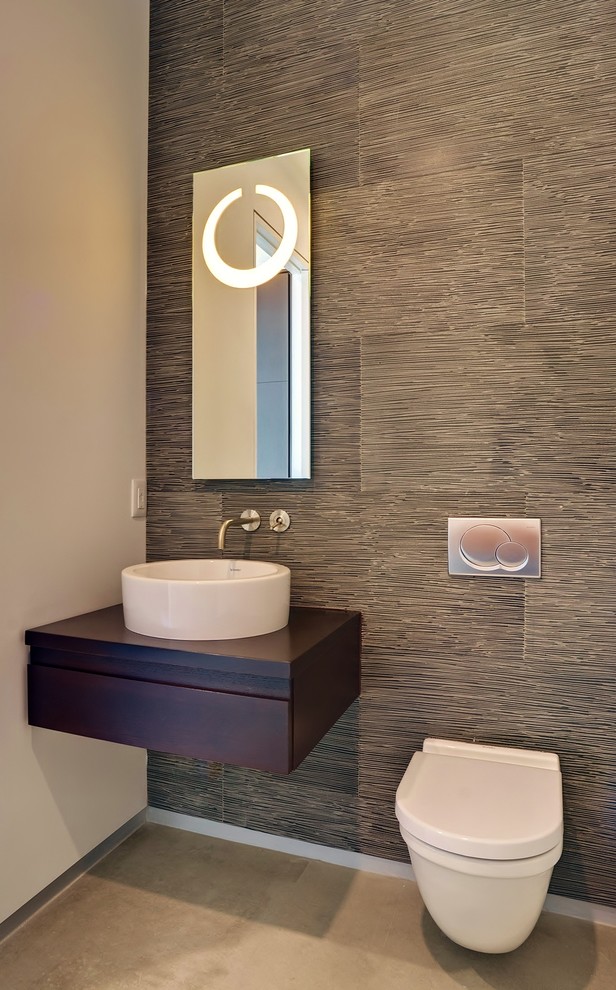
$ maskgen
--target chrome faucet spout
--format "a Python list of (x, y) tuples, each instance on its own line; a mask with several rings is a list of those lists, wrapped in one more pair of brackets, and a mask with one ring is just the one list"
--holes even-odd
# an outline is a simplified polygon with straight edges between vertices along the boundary
[(239, 517), (231, 517), (223, 521), (219, 529), (218, 536), (218, 548), (221, 552), (225, 550), (225, 542), (228, 529), (233, 526), (238, 526), (249, 532), (254, 531), (259, 528), (261, 521), (260, 514), (254, 510), (245, 510)]
[(218, 549), (224, 552), (226, 535), (228, 528), (233, 525), (241, 526), (241, 517), (233, 517), (223, 521), (219, 529), (218, 538)]

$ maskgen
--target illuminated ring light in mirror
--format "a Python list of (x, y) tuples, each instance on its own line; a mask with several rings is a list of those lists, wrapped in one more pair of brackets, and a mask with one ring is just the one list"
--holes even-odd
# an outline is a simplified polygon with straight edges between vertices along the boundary
[(213, 209), (205, 225), (202, 241), (202, 249), (205, 262), (212, 274), (221, 282), (231, 287), (246, 288), (258, 286), (267, 282), (282, 270), (289, 260), (296, 245), (298, 233), (298, 222), (296, 213), (289, 199), (278, 189), (264, 185), (256, 184), (255, 189), (257, 194), (266, 196), (275, 202), (281, 210), (284, 223), (284, 232), (279, 246), (271, 257), (265, 262), (250, 269), (238, 269), (226, 264), (219, 255), (215, 242), (216, 228), (221, 216), (230, 204), (242, 196), (242, 189), (237, 189), (225, 196)]

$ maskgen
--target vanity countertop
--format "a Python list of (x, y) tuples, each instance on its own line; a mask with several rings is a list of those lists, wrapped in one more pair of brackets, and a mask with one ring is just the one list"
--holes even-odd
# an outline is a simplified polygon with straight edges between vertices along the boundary
[(122, 605), (117, 605), (27, 630), (25, 639), (28, 645), (37, 651), (45, 649), (94, 658), (103, 652), (108, 661), (148, 661), (203, 671), (220, 671), (292, 680), (311, 664), (323, 642), (339, 633), (353, 629), (359, 636), (360, 612), (312, 607), (291, 607), (288, 626), (263, 636), (229, 640), (171, 640), (144, 636), (130, 631), (124, 625)]

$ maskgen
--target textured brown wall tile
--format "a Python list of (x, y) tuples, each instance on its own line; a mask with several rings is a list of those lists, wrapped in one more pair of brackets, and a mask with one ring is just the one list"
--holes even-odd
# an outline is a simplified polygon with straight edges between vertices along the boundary
[[(532, 493), (578, 491), (588, 485), (616, 483), (616, 460), (614, 456), (614, 388), (616, 376), (616, 337), (613, 319), (555, 317), (528, 325), (525, 336), (527, 353), (524, 370), (526, 418), (528, 426), (525, 444), (519, 449), (518, 460), (527, 490)], [(580, 288), (578, 304), (583, 305), (583, 292)], [(594, 292), (589, 285), (589, 296)]]
[(533, 731), (544, 746), (553, 736), (555, 726), (559, 727), (559, 753), (562, 759), (566, 815), (569, 827), (565, 831), (566, 856), (558, 871), (564, 890), (571, 884), (573, 895), (599, 901), (610, 898), (616, 885), (616, 866), (613, 855), (607, 851), (613, 839), (615, 813), (614, 778), (616, 763), (616, 712), (614, 658), (616, 547), (608, 536), (616, 527), (616, 511), (612, 486), (583, 485), (575, 493), (535, 494), (529, 500), (529, 514), (541, 511), (546, 550), (543, 580), (528, 584), (526, 610), (525, 676), (528, 692), (524, 706), (526, 731)]
[[(472, 330), (475, 321), (497, 323), (520, 322), (524, 314), (522, 163), (518, 161), (447, 171), (400, 181), (362, 186), (363, 199), (358, 210), (358, 233), (348, 249), (359, 252), (364, 263), (359, 300), (366, 326), (384, 332), (390, 327), (396, 329), (413, 319), (448, 319)], [(385, 295), (381, 288), (391, 280), (397, 292)]]
[(364, 490), (442, 491), (478, 493), (493, 491), (514, 494), (525, 489), (520, 469), (528, 431), (525, 376), (528, 368), (523, 326), (437, 325), (427, 320), (408, 325), (404, 332), (365, 333), (362, 344), (362, 477)]
[(525, 166), (526, 304), (528, 321), (558, 321), (562, 333), (570, 320), (613, 320), (616, 303), (614, 272), (616, 265), (616, 200), (614, 194), (616, 154), (611, 140), (608, 147), (570, 154), (533, 157)]
[[(553, 891), (616, 906), (614, 767), (616, 589), (613, 396), (616, 379), (614, 311), (614, 111), (616, 107), (616, 10), (608, 0), (479, 0), (471, 4), (457, 0), (292, 0), (283, 8), (272, 0), (154, 0), (152, 7), (152, 86), (150, 124), (148, 417), (149, 556), (212, 556), (220, 519), (254, 505), (266, 522), (254, 535), (229, 530), (229, 553), (286, 562), (292, 569), (294, 603), (360, 608), (364, 618), (363, 695), (292, 776), (282, 777), (152, 753), (149, 760), (150, 801), (159, 807), (395, 859), (408, 858), (393, 812), (394, 791), (413, 751), (430, 735), (553, 750), (561, 755), (564, 778), (566, 851), (553, 880)], [(191, 172), (308, 146), (313, 148), (313, 478), (302, 482), (204, 482), (191, 479)], [(534, 515), (543, 519), (543, 577), (539, 580), (449, 578), (445, 559), (448, 515)], [(288, 509), (293, 527), (280, 537), (269, 532), (266, 519), (274, 508)]]
[[(524, 0), (520, 4), (486, 0), (470, 4), (452, 0), (422, 0), (410, 4), (393, 1), (362, 44), (360, 66), (361, 162), (363, 182), (447, 169), (462, 163), (511, 159), (536, 152), (555, 152), (611, 144), (616, 100), (613, 86), (616, 13), (609, 0)], [(368, 24), (379, 2), (362, 4)]]

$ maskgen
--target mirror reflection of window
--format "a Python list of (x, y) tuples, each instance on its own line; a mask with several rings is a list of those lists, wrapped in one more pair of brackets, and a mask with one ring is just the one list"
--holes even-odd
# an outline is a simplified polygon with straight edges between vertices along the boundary
[(257, 289), (257, 445), (256, 453), (257, 465), (257, 478), (288, 478), (290, 471), (290, 411), (289, 404), (291, 277), (287, 270), (283, 270), (271, 280)]
[[(308, 262), (294, 251), (285, 268), (275, 277), (257, 289), (257, 428), (256, 477), (264, 478), (302, 477), (309, 462), (309, 451), (305, 442), (306, 432), (304, 428), (305, 404), (301, 400), (309, 388), (309, 354), (306, 349), (306, 335), (303, 331), (309, 304)], [(255, 213), (255, 264), (260, 264), (273, 255), (281, 240), (280, 234), (259, 215)]]

